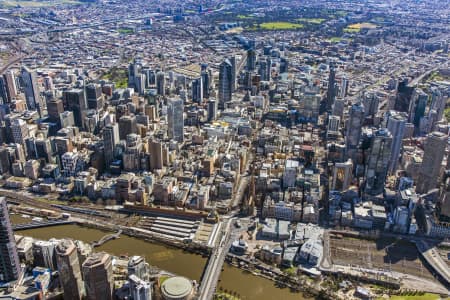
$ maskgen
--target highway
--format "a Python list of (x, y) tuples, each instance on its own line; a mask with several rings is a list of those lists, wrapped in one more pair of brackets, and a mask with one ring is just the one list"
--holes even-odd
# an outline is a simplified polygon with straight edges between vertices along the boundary
[(230, 233), (230, 229), (232, 222), (235, 218), (230, 218), (222, 223), (222, 237), (219, 244), (215, 248), (211, 255), (204, 273), (199, 290), (199, 300), (209, 300), (213, 299), (217, 283), (220, 276), (222, 267), (227, 253), (231, 245)]

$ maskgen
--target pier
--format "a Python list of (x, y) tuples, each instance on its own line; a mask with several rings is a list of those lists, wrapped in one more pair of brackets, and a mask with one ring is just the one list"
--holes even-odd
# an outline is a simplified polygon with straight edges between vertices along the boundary
[(111, 240), (119, 238), (122, 233), (122, 232), (121, 228), (118, 232), (112, 234), (108, 234), (103, 237), (98, 241), (95, 241), (91, 243), (92, 247), (98, 247)]

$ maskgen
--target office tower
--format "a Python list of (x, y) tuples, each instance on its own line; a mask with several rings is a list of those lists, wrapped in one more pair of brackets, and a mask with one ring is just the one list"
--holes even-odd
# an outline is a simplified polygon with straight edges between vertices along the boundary
[(119, 132), (119, 126), (117, 123), (109, 124), (108, 123), (103, 130), (103, 131), (104, 154), (106, 167), (108, 168), (113, 161), (114, 159), (114, 152), (115, 146), (119, 143), (120, 139)]
[(11, 129), (12, 130), (13, 142), (18, 144), (25, 145), (25, 139), (29, 137), (29, 132), (27, 123), (23, 120), (18, 118), (12, 120)]
[(183, 142), (184, 138), (184, 105), (182, 99), (168, 99), (168, 134), (169, 138), (173, 139), (179, 142)]
[(134, 134), (128, 134), (126, 138), (126, 148), (123, 154), (123, 167), (125, 171), (136, 171), (140, 169), (140, 155), (142, 151), (142, 145), (141, 138), (139, 135), (132, 133)]
[(336, 73), (334, 64), (330, 64), (330, 69), (328, 81), (328, 86), (326, 100), (326, 104), (327, 110), (331, 110), (332, 107), (336, 97), (336, 81), (335, 79)]
[(347, 96), (348, 89), (349, 83), (349, 79), (348, 81), (347, 77), (343, 76), (341, 80), (341, 85), (340, 90), (339, 97), (344, 98)]
[(428, 100), (428, 95), (422, 90), (418, 88), (415, 88), (412, 94), (408, 112), (409, 118), (409, 122), (414, 124), (414, 125), (416, 129), (419, 127), (421, 118), (424, 116)]
[(223, 108), (225, 107), (225, 103), (230, 102), (232, 98), (233, 84), (233, 74), (232, 76), (233, 68), (231, 63), (227, 58), (225, 61), (220, 64), (219, 75), (219, 84), (218, 91), (219, 105), (222, 109)]
[(145, 91), (145, 85), (146, 79), (145, 74), (139, 74), (135, 76), (135, 90), (139, 95), (143, 95)]
[(352, 157), (353, 153), (357, 149), (360, 139), (362, 126), (364, 121), (364, 106), (360, 103), (356, 104), (353, 104), (350, 109), (349, 115), (349, 119), (347, 125), (347, 129), (345, 138), (346, 140), (346, 149), (347, 157)]
[(257, 53), (256, 52), (254, 49), (249, 49), (247, 52), (247, 70), (250, 71), (254, 71), (256, 68)]
[(104, 103), (103, 102), (103, 98), (102, 89), (100, 85), (98, 84), (90, 84), (85, 87), (86, 94), (87, 106), (90, 109), (98, 110), (102, 109)]
[(3, 76), (0, 75), (0, 104), (5, 104), (10, 102), (10, 99), (7, 90), (7, 86), (6, 81)]
[(37, 138), (35, 142), (36, 152), (37, 158), (43, 158), (47, 163), (51, 161), (53, 156), (53, 151), (52, 149), (50, 140), (47, 138)]
[(71, 89), (73, 90), (63, 91), (63, 101), (65, 109), (73, 112), (75, 124), (78, 128), (83, 128), (84, 115), (87, 108), (87, 103), (84, 90), (82, 89)]
[(157, 94), (163, 96), (165, 96), (165, 73), (160, 71), (156, 75), (156, 84)]
[(135, 275), (131, 275), (130, 277), (129, 275), (129, 282), (130, 286), (129, 288), (130, 294), (130, 298), (134, 300), (151, 300), (152, 298), (152, 284), (149, 282), (145, 281), (141, 279)]
[(207, 109), (208, 115), (208, 121), (210, 122), (216, 120), (217, 116), (218, 108), (218, 104), (216, 100), (214, 99), (210, 99), (208, 102), (208, 111)]
[(59, 115), (59, 119), (61, 126), (61, 128), (66, 128), (75, 126), (75, 124), (74, 115), (72, 111), (64, 111)]
[(385, 127), (374, 132), (372, 139), (366, 166), (365, 179), (366, 179), (365, 192), (370, 195), (377, 195), (383, 192), (387, 175), (389, 164), (389, 160), (391, 156), (392, 142), (392, 135)]
[(280, 74), (285, 73), (287, 73), (289, 68), (289, 63), (287, 58), (283, 57), (281, 57), (280, 60), (279, 71), (280, 69)]
[(347, 190), (350, 186), (352, 179), (353, 168), (353, 164), (351, 159), (350, 159), (346, 162), (342, 162), (344, 163), (339, 162), (335, 163), (335, 164), (333, 168), (333, 173), (332, 190), (336, 190), (343, 191)]
[(392, 143), (392, 147), (391, 156), (389, 162), (389, 171), (392, 175), (397, 169), (398, 162), (399, 160), (400, 152), (402, 148), (402, 142), (404, 135), (405, 130), (405, 126), (407, 122), (407, 115), (404, 113), (393, 111), (387, 112), (387, 128), (391, 134), (393, 139)]
[(378, 113), (379, 107), (379, 97), (373, 92), (368, 92), (363, 95), (363, 99), (362, 102), (364, 106), (365, 112), (365, 116), (368, 117), (373, 117)]
[(48, 116), (50, 121), (56, 123), (60, 123), (60, 114), (64, 112), (64, 105), (62, 100), (60, 99), (56, 99), (52, 98), (54, 99), (49, 99), (47, 102), (47, 108)]
[(153, 172), (153, 170), (162, 169), (163, 165), (163, 150), (162, 143), (158, 141), (153, 140), (149, 140), (150, 163), (150, 168)]
[(138, 65), (135, 60), (134, 62), (130, 63), (128, 69), (128, 86), (133, 87), (135, 87), (135, 78), (138, 74)]
[(21, 273), (21, 269), (14, 236), (9, 215), (6, 198), (4, 197), (0, 197), (0, 282), (7, 282), (19, 279)]
[(271, 77), (271, 68), (272, 62), (270, 57), (268, 57), (264, 60), (261, 60), (259, 63), (259, 70), (260, 80), (263, 81), (270, 81)]
[(46, 91), (50, 91), (54, 89), (53, 81), (51, 77), (50, 76), (46, 76), (44, 79), (44, 86)]
[(328, 122), (328, 131), (336, 132), (339, 131), (340, 119), (340, 117), (336, 116), (330, 116)]
[(203, 85), (203, 78), (201, 77), (198, 78), (193, 80), (192, 83), (192, 101), (197, 103), (201, 103), (203, 100), (203, 90), (204, 92)]
[(128, 115), (122, 116), (119, 120), (119, 134), (120, 140), (125, 140), (128, 134), (135, 133), (137, 133), (137, 123), (135, 115), (131, 114), (132, 115)]
[[(237, 88), (236, 84), (237, 80), (237, 60), (235, 55), (232, 55), (229, 59), (229, 61), (231, 65), (231, 92), (234, 92)], [(220, 77), (219, 80), (220, 82)], [(220, 76), (220, 73), (219, 74)]]
[(47, 268), (51, 270), (57, 270), (57, 264), (55, 248), (58, 243), (51, 241), (35, 241), (32, 246), (33, 260), (34, 266), (43, 267)]
[(65, 152), (61, 157), (61, 162), (63, 170), (63, 172), (66, 178), (67, 177), (76, 176), (79, 170), (79, 160), (80, 158), (78, 152)]
[(84, 286), (82, 278), (78, 256), (77, 249), (73, 241), (65, 239), (61, 241), (55, 248), (57, 260), (57, 264), (61, 286), (63, 287), (64, 293), (64, 299), (82, 299), (84, 295)]
[(419, 172), (419, 179), (417, 183), (416, 190), (417, 192), (422, 194), (426, 193), (437, 186), (438, 181), (441, 169), (442, 162), (444, 157), (446, 146), (447, 146), (448, 136), (444, 133), (435, 131), (428, 135), (424, 144), (424, 153), (422, 163)]
[(31, 110), (40, 109), (41, 103), (36, 72), (31, 70), (24, 66), (22, 66), (21, 74), (25, 96), (28, 109)]
[(345, 100), (341, 98), (336, 98), (338, 99), (335, 99), (332, 109), (332, 115), (337, 116), (338, 116), (342, 119), (344, 114), (345, 102)]
[(209, 98), (210, 94), (210, 88), (212, 79), (212, 75), (209, 69), (207, 64), (202, 64), (201, 67), (201, 74), (203, 89), (203, 97), (207, 99)]
[(146, 262), (144, 257), (140, 256), (133, 256), (129, 259), (128, 266), (128, 276), (134, 275), (143, 280), (147, 280), (148, 278), (149, 266)]
[(430, 110), (434, 110), (437, 112), (437, 116), (436, 120), (438, 121), (442, 120), (446, 104), (448, 97), (444, 97), (444, 94), (437, 88), (432, 88), (432, 96), (431, 106)]
[(113, 299), (114, 283), (111, 256), (104, 252), (100, 252), (91, 254), (84, 262), (82, 266), (82, 271), (83, 277), (85, 284), (86, 298), (92, 300), (109, 300)]
[(18, 93), (17, 91), (16, 78), (14, 74), (11, 70), (9, 70), (4, 74), (4, 78), (6, 82), (6, 87), (7, 91), (10, 101), (16, 97)]

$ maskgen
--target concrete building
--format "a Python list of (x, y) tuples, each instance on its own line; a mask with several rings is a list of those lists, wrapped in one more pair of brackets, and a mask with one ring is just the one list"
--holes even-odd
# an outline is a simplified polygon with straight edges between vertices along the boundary
[(169, 99), (168, 102), (168, 134), (169, 138), (173, 139), (181, 143), (184, 139), (184, 105), (182, 99)]
[(63, 101), (65, 110), (72, 111), (73, 113), (75, 125), (80, 128), (84, 128), (84, 120), (85, 112), (87, 109), (87, 102), (84, 90), (82, 89), (72, 89), (63, 92)]
[(22, 273), (18, 255), (17, 250), (16, 243), (13, 232), (9, 215), (6, 198), (4, 197), (0, 197), (0, 282), (7, 282), (19, 279)]
[(405, 126), (407, 122), (407, 118), (406, 114), (394, 111), (390, 111), (387, 115), (387, 128), (392, 136), (392, 145), (391, 156), (389, 162), (389, 171), (392, 175), (397, 169), (399, 160), (400, 152), (402, 148), (402, 141), (404, 136)]
[(441, 167), (445, 153), (448, 141), (448, 136), (443, 133), (435, 131), (429, 134), (426, 139), (424, 147), (424, 154), (422, 162), (419, 173), (419, 179), (417, 183), (416, 189), (418, 193), (425, 193), (432, 189), (436, 187), (441, 170)]
[(347, 162), (341, 163), (335, 163), (334, 167), (333, 168), (333, 173), (332, 190), (335, 190), (344, 191), (348, 189), (351, 183), (352, 179), (353, 168), (353, 164), (351, 159), (350, 158)]
[(222, 108), (225, 106), (225, 103), (230, 102), (232, 98), (233, 84), (233, 64), (227, 59), (221, 63), (219, 69), (219, 82), (218, 93), (219, 107)]
[(347, 158), (351, 158), (355, 152), (358, 146), (360, 140), (362, 127), (364, 120), (364, 106), (360, 103), (351, 106), (349, 114), (349, 119), (347, 125), (347, 129), (345, 138), (346, 140), (346, 148)]
[(392, 136), (387, 129), (380, 129), (375, 132), (373, 137), (366, 167), (365, 178), (366, 182), (365, 187), (365, 193), (372, 195), (377, 195), (383, 192), (387, 175), (388, 170), (389, 158), (391, 157), (392, 141)]
[(41, 101), (36, 72), (31, 70), (24, 66), (23, 65), (21, 72), (22, 81), (24, 85), (23, 87), (27, 104), (27, 108), (30, 110), (41, 109)]
[(152, 298), (152, 285), (150, 282), (142, 280), (137, 276), (133, 274), (129, 276), (129, 290), (131, 299), (136, 300), (151, 300)]
[(164, 300), (188, 300), (192, 299), (194, 291), (191, 281), (184, 277), (175, 276), (177, 277), (172, 277), (164, 281), (161, 286), (161, 292)]
[(107, 168), (108, 168), (113, 161), (114, 159), (114, 150), (116, 146), (119, 142), (120, 141), (119, 130), (119, 126), (117, 123), (109, 124), (108, 123), (103, 130), (103, 140), (104, 150), (105, 164)]
[(81, 273), (77, 250), (76, 246), (72, 240), (62, 240), (55, 248), (57, 260), (58, 269), (60, 281), (64, 291), (64, 299), (81, 299), (85, 296), (85, 291)]
[(82, 270), (86, 293), (86, 298), (90, 300), (109, 300), (113, 299), (114, 286), (114, 282), (112, 266), (111, 256), (104, 252), (100, 252), (91, 254), (84, 262), (82, 266)]

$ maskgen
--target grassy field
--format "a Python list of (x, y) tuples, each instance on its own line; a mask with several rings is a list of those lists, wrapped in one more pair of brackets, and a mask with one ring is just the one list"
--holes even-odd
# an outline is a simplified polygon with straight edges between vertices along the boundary
[(54, 1), (46, 0), (41, 1), (27, 0), (8, 0), (4, 1), (0, 1), (0, 7), (13, 7), (17, 6), (28, 7), (50, 7), (52, 6), (72, 4), (72, 5), (81, 4), (81, 2), (74, 0), (58, 0)]
[(326, 20), (322, 18), (300, 18), (296, 20), (303, 23), (306, 23), (318, 25), (324, 22)]
[(393, 300), (437, 300), (441, 299), (438, 295), (429, 293), (425, 293), (424, 295), (410, 296), (392, 296), (388, 299)]
[(130, 28), (119, 28), (117, 31), (122, 34), (129, 34), (134, 33), (134, 30)]
[(102, 77), (102, 79), (108, 80), (114, 82), (117, 88), (127, 88), (128, 86), (128, 79), (127, 70), (123, 69), (113, 68), (111, 70)]
[(299, 29), (305, 27), (301, 24), (294, 23), (288, 22), (267, 22), (265, 23), (261, 23), (258, 28), (254, 28), (256, 29), (269, 30), (292, 30)]
[(356, 33), (358, 32), (362, 29), (374, 29), (378, 27), (374, 24), (370, 23), (355, 23), (357, 24), (352, 24), (348, 26), (343, 30), (346, 32), (352, 33)]

